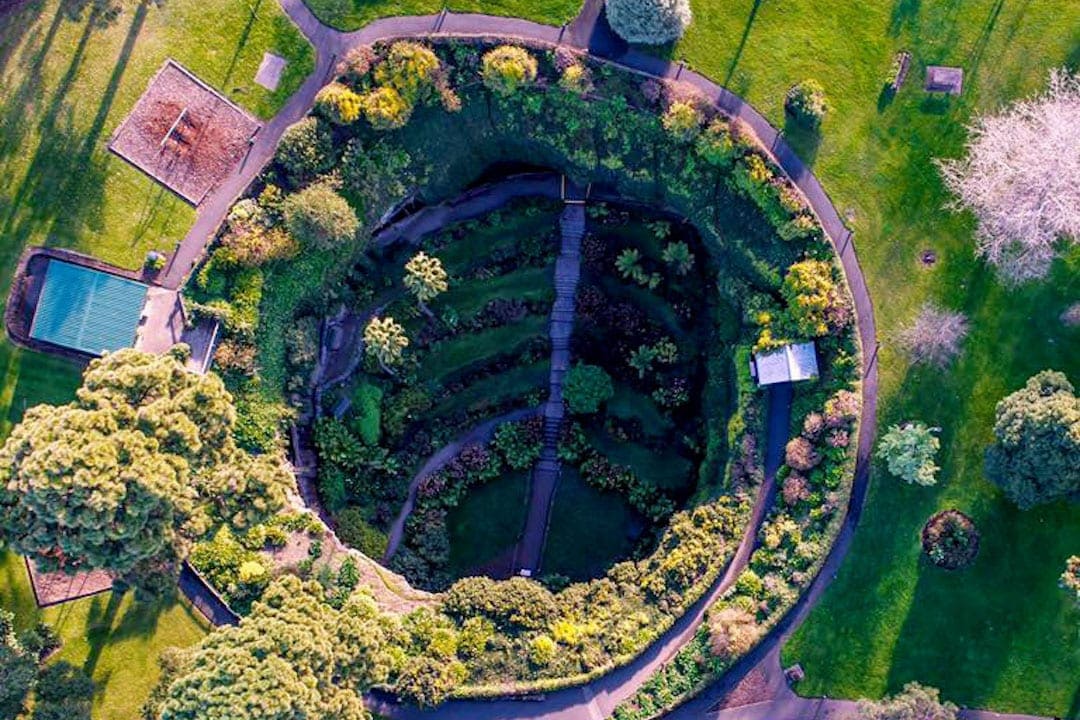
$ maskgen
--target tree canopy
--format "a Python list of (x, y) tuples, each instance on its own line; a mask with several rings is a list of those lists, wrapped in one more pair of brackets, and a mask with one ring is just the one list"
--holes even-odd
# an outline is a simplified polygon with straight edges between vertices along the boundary
[(1062, 372), (1045, 370), (1030, 378), (1024, 387), (1001, 400), (996, 407), (995, 440), (986, 454), (986, 471), (989, 478), (1003, 489), (1007, 497), (1023, 509), (1080, 493), (1080, 399), (1076, 396), (1073, 386)]
[(90, 363), (75, 401), (65, 405), (31, 407), (0, 450), (0, 530), (13, 549), (34, 559), (45, 570), (107, 569), (123, 580), (147, 589), (163, 575), (172, 575), (190, 540), (222, 520), (244, 527), (279, 509), (284, 504), (284, 489), (291, 479), (272, 458), (254, 460), (236, 447), (232, 433), (235, 416), (231, 397), (217, 376), (188, 373), (177, 354), (151, 355), (127, 348)]
[(934, 485), (937, 481), (936, 476), (939, 469), (934, 460), (940, 445), (935, 428), (929, 428), (922, 422), (908, 423), (891, 426), (878, 443), (878, 457), (887, 461), (889, 472), (895, 476), (908, 482), (926, 486)]
[(1061, 69), (1051, 72), (1048, 90), (1040, 96), (1017, 103), (999, 114), (980, 117), (970, 126), (965, 158), (941, 161), (939, 165), (947, 187), (956, 195), (955, 207), (972, 210), (977, 220), (976, 252), (995, 266), (1006, 280), (1016, 282), (1043, 277), (1064, 246), (1080, 239), (1080, 160), (1080, 153), (1075, 152), (1077, 125), (1080, 121), (1080, 74)]

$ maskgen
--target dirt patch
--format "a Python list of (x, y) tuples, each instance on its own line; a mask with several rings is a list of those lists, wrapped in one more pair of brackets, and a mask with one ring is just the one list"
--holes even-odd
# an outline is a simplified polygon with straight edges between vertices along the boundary
[(196, 205), (242, 161), (250, 146), (249, 141), (261, 126), (256, 120), (172, 60), (168, 60), (155, 76), (131, 112), (114, 134), (108, 148), (185, 199)]

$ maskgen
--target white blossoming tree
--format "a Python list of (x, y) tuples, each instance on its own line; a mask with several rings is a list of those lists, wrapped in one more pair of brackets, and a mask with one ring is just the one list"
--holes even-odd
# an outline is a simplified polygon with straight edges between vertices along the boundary
[(1043, 277), (1065, 244), (1077, 243), (1080, 234), (1080, 104), (1080, 75), (1061, 69), (1051, 71), (1048, 89), (1042, 95), (1018, 102), (998, 114), (979, 117), (970, 127), (965, 158), (938, 161), (946, 186), (955, 194), (954, 209), (971, 209), (977, 220), (977, 253), (996, 267), (1004, 281), (1013, 284)]

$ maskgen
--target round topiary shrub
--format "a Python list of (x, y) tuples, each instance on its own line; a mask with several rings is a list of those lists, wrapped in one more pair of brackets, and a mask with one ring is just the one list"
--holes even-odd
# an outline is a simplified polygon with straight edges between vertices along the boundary
[(611, 377), (602, 367), (578, 362), (568, 371), (564, 380), (563, 395), (568, 407), (572, 413), (589, 414), (597, 412), (602, 404), (611, 398), (614, 394), (614, 389)]
[(483, 57), (481, 74), (485, 86), (497, 94), (505, 96), (511, 95), (522, 87), (535, 81), (538, 71), (537, 61), (529, 52), (522, 48), (508, 45), (504, 45), (487, 52)]
[(654, 45), (660, 45), (675, 41), (682, 36), (691, 21), (692, 17), (689, 0), (606, 0), (605, 6), (608, 20), (613, 30), (627, 42)]
[(400, 128), (407, 124), (412, 114), (413, 106), (401, 96), (399, 92), (391, 87), (379, 87), (363, 97), (363, 112), (369, 123), (376, 129), (387, 130)]
[(320, 250), (329, 250), (343, 245), (355, 239), (359, 228), (359, 222), (354, 211), (344, 198), (327, 182), (317, 182), (286, 198), (283, 204), (283, 212), (288, 230), (302, 245)]
[(950, 570), (960, 569), (968, 566), (974, 561), (979, 549), (979, 535), (972, 520), (958, 510), (950, 509), (934, 514), (927, 522), (922, 531), (922, 545), (924, 551), (932, 563), (940, 567)]
[(315, 98), (315, 106), (319, 113), (332, 122), (339, 125), (345, 125), (356, 121), (360, 116), (362, 108), (362, 98), (346, 86), (338, 82), (333, 82), (321, 89)]
[(818, 125), (824, 117), (828, 108), (823, 88), (817, 80), (807, 79), (795, 85), (788, 91), (785, 101), (785, 110), (800, 124), (812, 127)]
[(287, 128), (283, 133), (276, 152), (275, 159), (287, 172), (293, 182), (302, 182), (328, 170), (334, 163), (332, 138), (327, 128), (317, 118), (309, 116)]

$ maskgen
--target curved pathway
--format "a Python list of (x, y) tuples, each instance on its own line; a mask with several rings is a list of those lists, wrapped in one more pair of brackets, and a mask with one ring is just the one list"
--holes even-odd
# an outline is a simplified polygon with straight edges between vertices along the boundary
[(498, 426), (505, 422), (513, 422), (536, 414), (540, 411), (536, 408), (526, 408), (512, 411), (488, 420), (478, 425), (465, 434), (438, 450), (420, 469), (409, 484), (407, 498), (392, 526), (388, 535), (388, 545), (383, 560), (388, 561), (394, 555), (402, 539), (405, 523), (414, 508), (418, 486), (427, 477), (439, 471), (459, 454), (465, 447), (488, 442)]
[[(443, 12), (437, 15), (384, 18), (350, 34), (324, 26), (300, 0), (279, 0), (280, 4), (316, 48), (316, 69), (278, 115), (264, 126), (243, 166), (200, 205), (196, 222), (180, 246), (162, 281), (171, 289), (181, 285), (233, 203), (272, 156), (283, 129), (300, 119), (313, 104), (315, 95), (330, 76), (337, 59), (356, 46), (383, 40), (439, 36), (458, 37), (500, 37), (553, 46), (562, 44), (589, 53), (596, 59), (651, 78), (677, 80), (690, 84), (723, 111), (745, 123), (807, 199), (839, 256), (854, 300), (864, 361), (863, 400), (855, 481), (844, 527), (822, 570), (798, 606), (762, 642), (753, 656), (776, 658), (783, 638), (802, 620), (824, 590), (847, 552), (866, 494), (869, 473), (868, 460), (876, 425), (877, 376), (876, 335), (872, 305), (849, 232), (817, 179), (765, 117), (738, 96), (681, 65), (628, 48), (608, 31), (600, 9), (602, 0), (588, 0), (581, 14), (569, 27), (557, 28), (515, 18)], [(398, 705), (378, 693), (368, 699), (373, 710), (395, 718), (437, 717), (476, 720), (519, 719), (531, 717), (576, 720), (604, 718), (643, 683), (690, 638), (718, 589), (729, 587), (749, 559), (757, 529), (765, 516), (774, 479), (768, 474), (739, 550), (712, 592), (692, 607), (662, 638), (633, 662), (583, 686), (548, 694), (543, 703), (454, 701), (429, 711)]]

